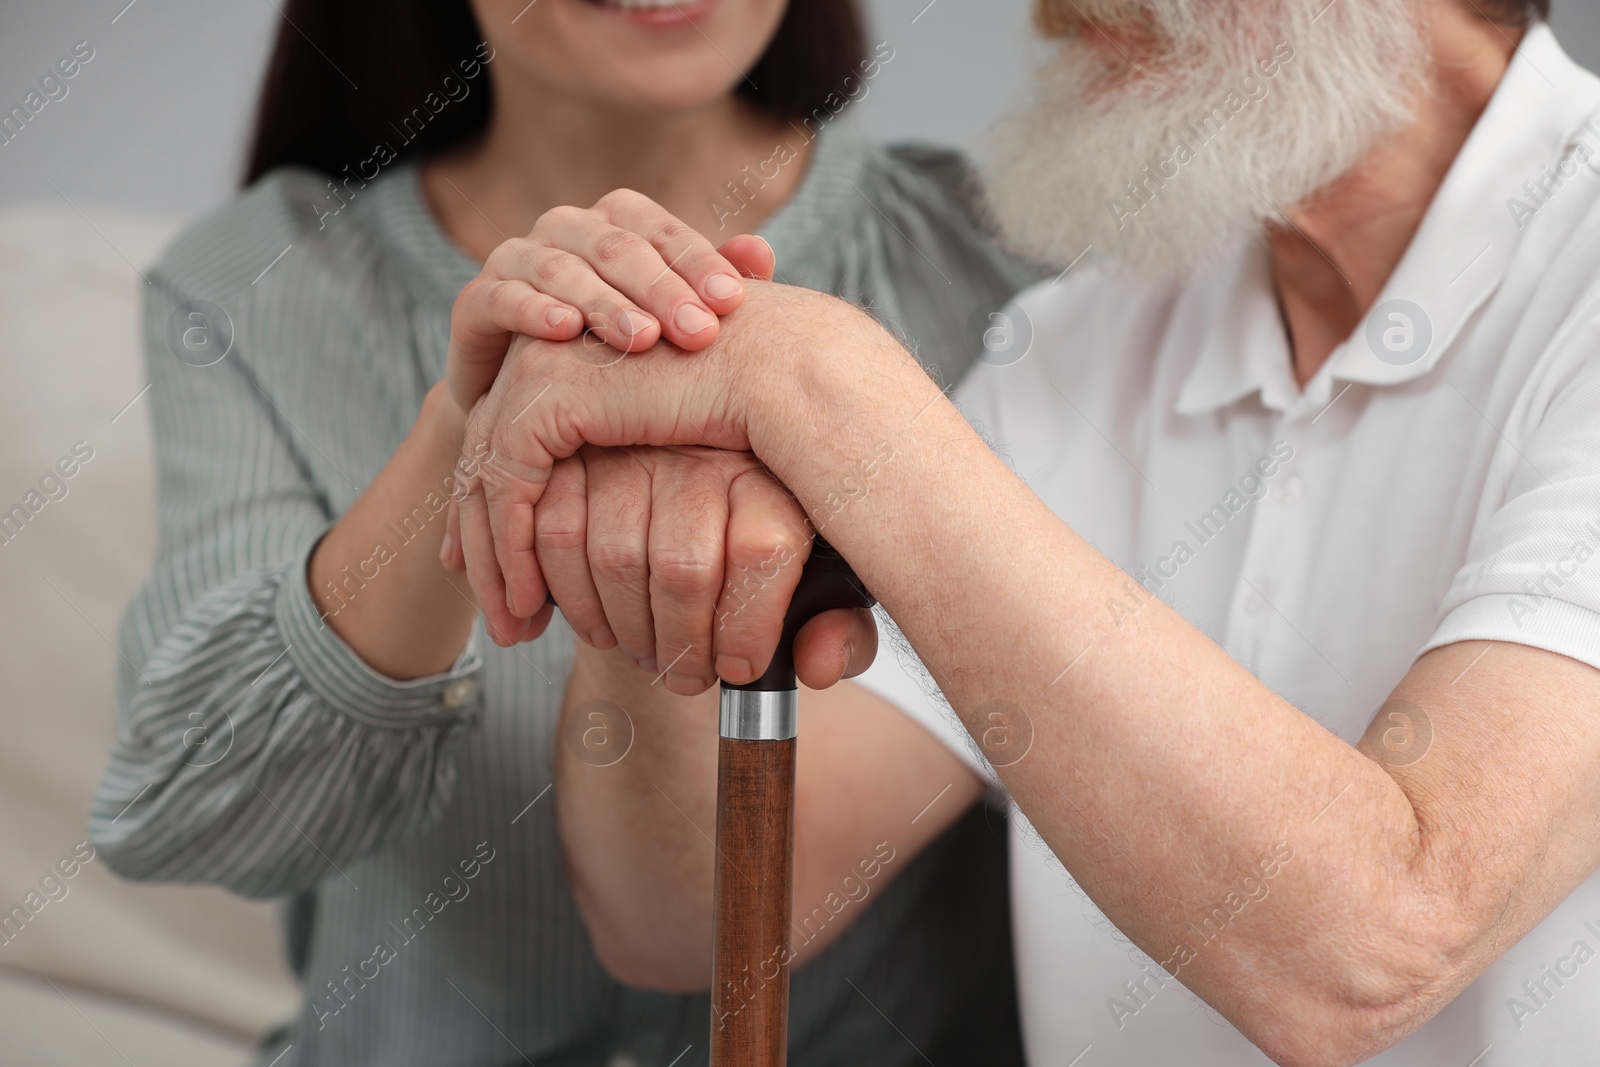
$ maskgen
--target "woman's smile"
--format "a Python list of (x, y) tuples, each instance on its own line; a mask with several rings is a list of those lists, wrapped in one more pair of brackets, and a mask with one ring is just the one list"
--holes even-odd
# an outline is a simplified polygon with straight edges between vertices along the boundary
[(583, 2), (602, 9), (609, 15), (632, 24), (648, 28), (677, 29), (696, 24), (708, 17), (720, 4), (722, 0), (583, 0)]

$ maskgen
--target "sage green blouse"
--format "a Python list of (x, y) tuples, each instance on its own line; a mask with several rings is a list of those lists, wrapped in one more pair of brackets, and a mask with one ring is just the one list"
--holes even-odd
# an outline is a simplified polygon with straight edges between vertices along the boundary
[[(263, 1053), (261, 1063), (392, 1067), (507, 1064), (687, 1067), (706, 1063), (709, 999), (624, 989), (598, 966), (565, 881), (551, 791), (559, 703), (574, 640), (559, 619), (539, 641), (506, 651), (476, 636), (450, 673), (403, 684), (377, 675), (321, 623), (304, 576), (308, 553), (393, 454), (444, 368), (452, 300), (480, 268), (443, 233), (424, 202), (414, 165), (396, 164), (333, 212), (325, 175), (280, 169), (183, 233), (151, 270), (144, 326), (159, 467), (160, 558), (122, 623), (117, 741), (95, 800), (92, 841), (115, 870), (134, 879), (218, 884), (248, 896), (286, 900), (291, 959), (306, 984), (306, 1005)], [(897, 853), (898, 878), (870, 892), (848, 933), (793, 979), (791, 1064), (1017, 1063), (1001, 826), (981, 807), (919, 857)], [(950, 386), (980, 350), (985, 316), (1035, 275), (988, 245), (971, 209), (969, 173), (955, 154), (922, 147), (878, 149), (840, 125), (822, 134), (797, 195), (765, 227), (785, 281), (839, 294), (873, 310)]]

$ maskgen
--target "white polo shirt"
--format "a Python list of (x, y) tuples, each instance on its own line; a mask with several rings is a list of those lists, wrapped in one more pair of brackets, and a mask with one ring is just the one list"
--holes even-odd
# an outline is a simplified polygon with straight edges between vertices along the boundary
[[(1015, 345), (987, 355), (957, 396), (964, 411), (1059, 517), (1214, 639), (1265, 684), (1352, 744), (1422, 652), (1455, 642), (1490, 640), (1535, 646), (1600, 667), (1600, 81), (1574, 64), (1543, 26), (1531, 31), (1370, 317), (1303, 390), (1296, 385), (1264, 248), (1255, 244), (1177, 291), (1155, 292), (1094, 273), (1031, 289), (1008, 309)], [(1016, 819), (1012, 853), (1015, 937), (1028, 1059), (1041, 1067), (1229, 1067), (1270, 1062), (1221, 1017), (1155, 967), (1085, 896), (1024, 820)], [(1527, 1067), (1600, 1063), (1600, 876), (1593, 877), (1415, 1036), (1369, 1062), (1391, 1067)], [(889, 653), (861, 681), (911, 712), (981, 771), (983, 757), (945, 707), (926, 693), (927, 673)], [(1399, 731), (1393, 759), (1425, 758), (1427, 723)]]

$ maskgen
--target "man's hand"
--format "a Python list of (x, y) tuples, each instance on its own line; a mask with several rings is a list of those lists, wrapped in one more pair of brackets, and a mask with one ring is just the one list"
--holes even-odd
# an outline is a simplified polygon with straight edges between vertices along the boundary
[[(759, 237), (739, 237), (719, 248), (647, 198), (621, 189), (588, 209), (560, 208), (543, 215), (528, 238), (504, 242), (455, 302), (446, 378), (455, 403), (473, 412), (471, 449), (495, 449), (484, 473), (482, 506), (463, 527), (460, 498), (452, 501), (441, 557), (448, 569), (468, 571), (493, 640), (505, 646), (538, 637), (553, 614), (546, 595), (551, 592), (578, 633), (598, 648), (618, 640), (637, 665), (664, 672), (676, 690), (699, 692), (719, 673), (733, 683), (755, 678), (771, 657), (798, 572), (751, 577), (769, 571), (776, 556), (806, 557), (767, 527), (781, 493), (799, 530), (805, 519), (752, 458), (719, 468), (636, 449), (631, 467), (608, 461), (595, 449), (583, 460), (569, 452), (590, 438), (559, 435), (549, 448), (518, 426), (552, 383), (524, 357), (502, 375), (508, 351), (528, 352), (531, 340), (576, 342), (583, 365), (600, 370), (653, 346), (678, 355), (712, 346), (722, 332), (721, 318), (744, 305), (747, 279), (770, 279), (775, 265), (771, 250)], [(869, 664), (876, 638), (870, 623), (849, 615), (817, 619), (798, 636), (797, 667), (808, 685), (829, 686), (851, 668), (856, 648)], [(658, 438), (682, 445), (710, 444), (707, 434), (663, 425), (659, 405), (636, 431), (613, 436), (618, 444)], [(590, 484), (596, 471), (600, 512), (574, 502), (571, 487)], [(559, 457), (552, 501), (534, 517), (534, 504)], [(718, 603), (724, 562), (733, 583)], [(545, 581), (544, 556), (557, 568), (554, 581)], [(708, 380), (736, 384), (724, 369)], [(670, 523), (674, 537), (649, 538)], [(794, 289), (792, 303), (814, 303)], [(719, 490), (707, 487), (730, 471)], [(698, 389), (696, 401), (716, 398)], [(537, 393), (520, 388), (538, 380)], [(724, 535), (731, 557), (720, 554)]]
[[(664, 345), (621, 361), (596, 360), (582, 344), (556, 344), (525, 338), (515, 341), (496, 383), (470, 415), (464, 448), (468, 455), (485, 456), (460, 505), (459, 544), (470, 580), (495, 640), (506, 645), (538, 635), (549, 618), (545, 600), (550, 590), (536, 548), (536, 508), (551, 485), (553, 467), (585, 446), (706, 446), (700, 454), (715, 450), (791, 455), (844, 445), (857, 429), (843, 406), (823, 400), (816, 385), (826, 380), (833, 389), (861, 374), (876, 381), (875, 405), (899, 401), (911, 412), (939, 394), (915, 362), (865, 314), (839, 300), (806, 290), (753, 282), (745, 307), (725, 322), (720, 340), (690, 360)], [(649, 650), (638, 627), (630, 624), (630, 651), (645, 660)], [(580, 633), (589, 634), (601, 623), (590, 615), (574, 622)], [(851, 359), (851, 374), (838, 374), (839, 356)], [(576, 579), (572, 591), (582, 599), (588, 592)]]
[[(704, 692), (718, 677), (737, 684), (755, 680), (770, 661), (780, 637), (784, 615), (812, 546), (812, 533), (799, 506), (752, 455), (704, 448), (588, 448), (557, 462), (534, 513), (535, 559), (568, 624), (597, 650), (620, 646), (635, 666), (659, 678), (674, 693), (690, 696)], [(819, 616), (802, 629), (796, 640), (796, 670), (811, 688), (825, 688), (867, 669), (876, 649), (876, 634), (870, 611), (840, 611)]]

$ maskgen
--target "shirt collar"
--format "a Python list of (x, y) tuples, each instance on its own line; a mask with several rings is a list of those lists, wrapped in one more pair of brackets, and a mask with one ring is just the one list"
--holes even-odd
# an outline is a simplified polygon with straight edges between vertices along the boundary
[(1194, 327), (1181, 329), (1170, 336), (1180, 344), (1186, 338), (1201, 337), (1200, 348), (1178, 394), (1177, 411), (1188, 416), (1215, 410), (1260, 391), (1265, 399), (1291, 396), (1298, 388), (1292, 380), (1290, 351), (1271, 276), (1271, 263), (1266, 243), (1257, 238), (1234, 250), (1213, 274), (1182, 289), (1175, 308), (1175, 321), (1188, 320)]
[[(1565, 55), (1549, 26), (1540, 24), (1528, 30), (1503, 79), (1445, 178), (1408, 250), (1364, 321), (1301, 393), (1293, 382), (1265, 251), (1259, 243), (1237, 253), (1233, 267), (1217, 275), (1254, 292), (1228, 296), (1180, 392), (1177, 411), (1192, 415), (1214, 410), (1259, 390), (1271, 408), (1327, 404), (1335, 380), (1382, 386), (1411, 381), (1431, 371), (1504, 278), (1527, 218), (1511, 211), (1511, 198), (1525, 199), (1524, 182), (1543, 176), (1542, 163), (1553, 167), (1580, 140), (1600, 155), (1600, 124), (1591, 120), (1600, 103), (1600, 81)], [(1277, 344), (1265, 336), (1268, 310), (1276, 326)], [(1198, 285), (1215, 296), (1216, 283), (1208, 280)], [(1239, 347), (1254, 338), (1254, 353)]]

